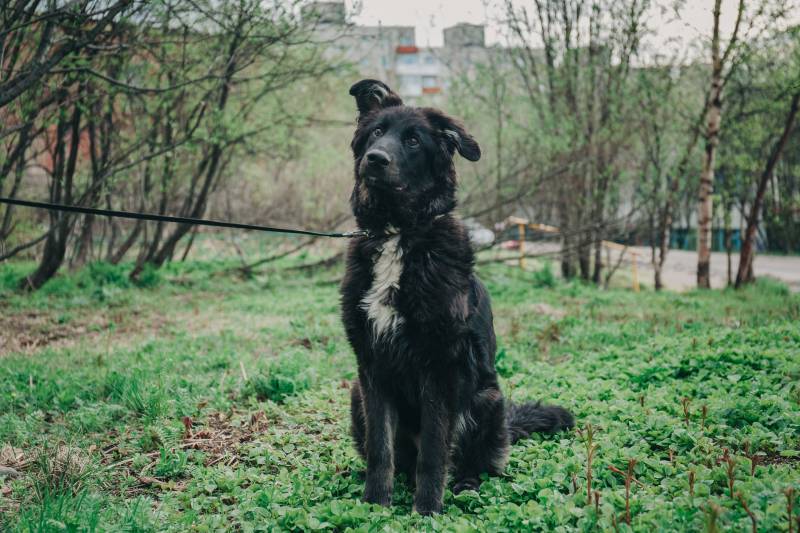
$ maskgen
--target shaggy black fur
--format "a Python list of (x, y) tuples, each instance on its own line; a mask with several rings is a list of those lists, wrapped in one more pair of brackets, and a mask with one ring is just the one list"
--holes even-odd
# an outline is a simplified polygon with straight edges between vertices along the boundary
[(473, 253), (465, 227), (450, 213), (455, 207), (456, 176), (452, 159), (455, 152), (470, 160), (479, 160), (481, 148), (459, 123), (436, 109), (407, 107), (387, 85), (375, 80), (363, 80), (350, 88), (359, 109), (358, 125), (352, 143), (355, 160), (355, 185), (350, 201), (358, 224), (371, 235), (353, 240), (348, 251), (347, 271), (341, 287), (343, 323), (358, 360), (358, 377), (351, 389), (352, 432), (357, 450), (367, 461), (365, 501), (390, 505), (395, 471), (405, 473), (416, 489), (413, 508), (424, 515), (441, 511), (447, 471), (454, 476), (454, 492), (478, 487), (481, 473), (500, 474), (505, 466), (510, 444), (534, 431), (551, 433), (573, 427), (573, 416), (562, 407), (505, 402), (499, 388), (495, 367), (496, 344), (489, 295), (473, 271)]

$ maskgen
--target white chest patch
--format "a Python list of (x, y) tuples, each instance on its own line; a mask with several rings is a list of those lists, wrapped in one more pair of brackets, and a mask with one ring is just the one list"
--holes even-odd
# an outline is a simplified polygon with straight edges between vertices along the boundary
[(403, 267), (402, 256), (402, 249), (399, 245), (400, 236), (396, 235), (387, 239), (375, 259), (372, 270), (373, 274), (373, 283), (361, 301), (361, 307), (366, 313), (372, 324), (375, 339), (387, 333), (392, 333), (404, 320), (393, 305), (393, 294), (399, 287), (399, 282)]

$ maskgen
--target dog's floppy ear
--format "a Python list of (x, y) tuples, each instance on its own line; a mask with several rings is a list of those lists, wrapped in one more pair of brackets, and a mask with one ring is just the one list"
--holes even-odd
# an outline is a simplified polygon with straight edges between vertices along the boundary
[(384, 83), (380, 81), (372, 79), (364, 79), (354, 84), (349, 90), (349, 94), (355, 97), (359, 113), (359, 120), (366, 115), (376, 110), (388, 107), (403, 105), (402, 99)]
[(433, 126), (440, 133), (451, 152), (457, 150), (461, 156), (471, 161), (477, 161), (481, 158), (481, 153), (479, 145), (471, 135), (467, 133), (464, 127), (461, 123), (438, 110), (429, 108), (424, 111), (426, 115)]

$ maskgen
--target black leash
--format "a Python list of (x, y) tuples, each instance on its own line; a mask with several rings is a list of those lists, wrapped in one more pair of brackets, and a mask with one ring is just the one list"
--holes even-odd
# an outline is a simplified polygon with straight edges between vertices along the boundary
[(113, 217), (195, 225), (200, 225), (277, 233), (296, 234), (320, 237), (339, 238), (350, 238), (369, 235), (366, 230), (358, 230), (346, 232), (321, 232), (309, 230), (271, 227), (231, 222), (152, 214), (74, 206), (0, 197), (0, 203), (19, 206), (65, 212)]

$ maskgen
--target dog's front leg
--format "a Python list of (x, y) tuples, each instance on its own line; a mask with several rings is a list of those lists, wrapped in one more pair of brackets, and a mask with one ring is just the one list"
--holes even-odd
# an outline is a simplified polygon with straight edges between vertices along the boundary
[(364, 498), (365, 502), (389, 506), (391, 502), (392, 495), (394, 466), (393, 461), (393, 445), (397, 422), (396, 411), (383, 395), (368, 380), (361, 380), (361, 386), (364, 393), (364, 403), (366, 426), (366, 447), (367, 471)]
[(422, 401), (420, 440), (416, 471), (417, 487), (414, 500), (414, 509), (421, 514), (428, 515), (441, 512), (443, 503), (443, 496), (446, 479), (449, 449), (449, 425), (448, 414), (445, 399), (439, 395), (426, 391)]

